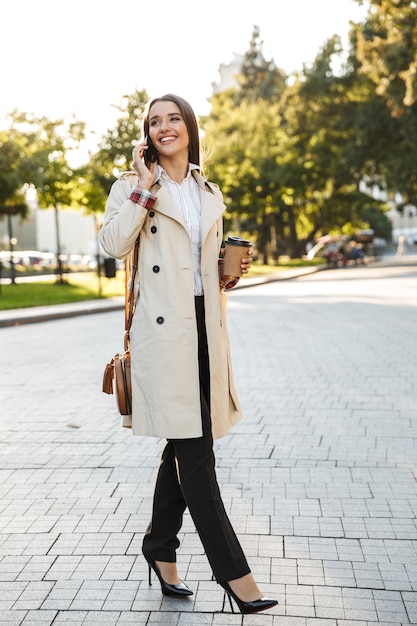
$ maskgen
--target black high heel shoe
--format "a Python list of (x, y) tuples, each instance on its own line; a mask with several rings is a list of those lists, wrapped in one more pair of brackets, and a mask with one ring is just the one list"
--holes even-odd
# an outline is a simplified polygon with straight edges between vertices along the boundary
[[(265, 596), (257, 600), (253, 601), (244, 601), (237, 597), (230, 587), (228, 583), (223, 583), (219, 582), (219, 583), (225, 591), (228, 597), (232, 613), (234, 613), (234, 610), (231, 598), (233, 598), (242, 614), (250, 614), (260, 612), (271, 608), (277, 605), (279, 601), (271, 599)], [(224, 602), (223, 604), (223, 611), (224, 609)]]
[(181, 582), (178, 584), (173, 585), (165, 582), (162, 577), (159, 569), (155, 561), (149, 561), (145, 558), (147, 560), (149, 571), (149, 585), (152, 586), (151, 574), (153, 570), (159, 580), (161, 587), (161, 591), (164, 596), (175, 597), (181, 598), (193, 595), (193, 593), (189, 587), (185, 583)]

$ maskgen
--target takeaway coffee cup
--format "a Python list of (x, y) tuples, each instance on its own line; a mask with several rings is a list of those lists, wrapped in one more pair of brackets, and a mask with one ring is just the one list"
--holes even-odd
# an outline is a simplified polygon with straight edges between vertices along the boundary
[(249, 240), (242, 238), (233, 236), (229, 236), (225, 242), (225, 248), (223, 268), (223, 275), (226, 277), (238, 277), (242, 276), (241, 267), (241, 260), (248, 256), (248, 251), (251, 246), (251, 242)]

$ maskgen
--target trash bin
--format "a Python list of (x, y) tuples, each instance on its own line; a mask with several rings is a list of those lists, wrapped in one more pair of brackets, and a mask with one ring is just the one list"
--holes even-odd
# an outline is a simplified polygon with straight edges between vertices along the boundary
[(114, 278), (116, 275), (116, 260), (113, 258), (109, 257), (104, 259), (104, 267), (105, 277), (108, 278)]

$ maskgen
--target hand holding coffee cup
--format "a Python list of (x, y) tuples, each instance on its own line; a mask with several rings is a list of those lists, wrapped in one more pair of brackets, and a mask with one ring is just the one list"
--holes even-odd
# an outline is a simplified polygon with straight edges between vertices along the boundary
[[(230, 236), (225, 240), (225, 249), (223, 267), (223, 277), (226, 278), (240, 277), (247, 272), (250, 266), (250, 262), (248, 263), (243, 262), (245, 259), (250, 258), (251, 250), (251, 242), (248, 240), (240, 237)], [(245, 266), (248, 268), (242, 269), (242, 265)]]

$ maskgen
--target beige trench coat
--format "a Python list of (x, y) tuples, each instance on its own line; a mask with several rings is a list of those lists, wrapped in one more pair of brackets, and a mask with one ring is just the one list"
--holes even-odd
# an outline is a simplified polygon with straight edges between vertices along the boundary
[[(125, 173), (113, 186), (109, 195), (99, 239), (105, 251), (111, 256), (122, 260), (132, 253), (135, 240), (140, 232), (137, 295), (137, 304), (130, 333), (132, 366), (132, 421), (123, 425), (132, 427), (133, 434), (163, 438), (193, 438), (202, 436), (198, 366), (198, 347), (194, 295), (194, 281), (192, 249), (181, 211), (164, 187), (155, 179), (151, 192), (158, 198), (151, 212), (128, 199), (137, 179), (135, 173)], [(201, 224), (202, 234), (201, 267), (205, 303), (207, 336), (210, 366), (212, 428), (214, 438), (222, 437), (242, 417), (233, 377), (226, 314), (227, 296), (220, 287), (217, 262), (222, 241), (222, 214), (225, 207), (221, 193), (216, 185), (209, 183), (197, 172), (193, 172), (201, 190)]]

